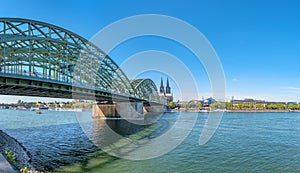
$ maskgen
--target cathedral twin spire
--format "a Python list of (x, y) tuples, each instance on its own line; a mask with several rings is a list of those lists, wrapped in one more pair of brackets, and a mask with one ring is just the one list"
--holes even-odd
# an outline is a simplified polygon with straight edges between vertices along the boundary
[(167, 77), (166, 90), (164, 88), (163, 81), (161, 77), (160, 91), (159, 95), (162, 97), (166, 98), (167, 103), (172, 102), (173, 100), (173, 94), (171, 92), (171, 87), (169, 85), (169, 81)]
[(163, 79), (161, 78), (160, 90), (160, 94), (171, 94), (171, 89), (169, 85), (169, 81), (167, 77), (166, 91), (165, 89), (164, 91)]

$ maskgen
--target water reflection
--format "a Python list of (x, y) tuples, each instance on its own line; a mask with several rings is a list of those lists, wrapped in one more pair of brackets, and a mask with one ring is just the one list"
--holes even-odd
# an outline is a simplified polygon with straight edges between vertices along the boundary
[[(105, 124), (113, 130), (133, 141), (141, 141), (141, 139), (152, 139), (161, 135), (173, 127), (178, 118), (178, 114), (169, 113), (165, 114), (162, 118), (148, 126), (137, 126), (134, 124), (125, 124), (121, 121), (97, 120), (93, 120), (88, 112), (83, 112), (81, 117), (76, 117), (74, 113), (70, 112), (61, 112), (47, 111), (43, 112), (42, 116), (37, 116), (34, 112), (28, 111), (0, 110), (0, 125), (1, 129), (22, 143), (32, 156), (32, 160), (36, 167), (42, 170), (52, 170), (56, 168), (62, 168), (54, 172), (72, 172), (76, 173), (89, 172), (169, 172), (235, 172), (300, 172), (300, 113), (225, 113), (220, 126), (215, 135), (207, 144), (199, 146), (198, 142), (199, 136), (205, 124), (208, 114), (187, 113), (183, 115), (185, 121), (189, 121), (190, 116), (198, 117), (197, 122), (193, 130), (183, 143), (169, 153), (158, 158), (147, 160), (135, 161), (117, 158), (110, 155), (97, 148), (94, 144), (110, 137), (103, 127)], [(117, 139), (111, 144), (119, 145)], [(162, 145), (155, 147), (159, 149), (164, 147)], [(173, 135), (178, 138), (178, 133)], [(170, 145), (168, 143), (164, 143), (163, 145)], [(138, 144), (143, 145), (142, 143), (135, 142)]]
[[(98, 149), (90, 158), (87, 162), (84, 162), (80, 164), (75, 164), (67, 166), (57, 170), (59, 172), (90, 172), (88, 171), (97, 172), (97, 171), (101, 172), (102, 167), (120, 158), (113, 156), (116, 152), (121, 152), (123, 154), (134, 151), (136, 148), (136, 146), (131, 148), (131, 150), (122, 151), (123, 147), (127, 147), (132, 144), (139, 145), (144, 145), (138, 142), (142, 140), (154, 138), (162, 134), (169, 129), (173, 121), (169, 122), (168, 120), (164, 119), (159, 119), (159, 121), (153, 121), (154, 120), (158, 120), (159, 117), (149, 117), (144, 120), (135, 120), (138, 121), (147, 121), (148, 125), (139, 125), (142, 123), (132, 123), (132, 120), (129, 122), (123, 119), (114, 120), (106, 119), (89, 119), (89, 123), (86, 118), (80, 116), (85, 116), (87, 115), (80, 114), (78, 119), (82, 120), (80, 124), (82, 128), (89, 138)], [(152, 121), (150, 125), (149, 121)], [(126, 137), (125, 139), (122, 137)]]

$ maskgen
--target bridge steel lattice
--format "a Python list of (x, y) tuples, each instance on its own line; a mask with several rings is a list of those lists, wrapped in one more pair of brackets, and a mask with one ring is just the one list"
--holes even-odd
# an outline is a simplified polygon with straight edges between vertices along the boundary
[(119, 67), (107, 54), (87, 40), (76, 34), (63, 28), (46, 23), (32, 20), (12, 18), (0, 18), (0, 94), (35, 96), (65, 98), (72, 98), (72, 92), (82, 96), (90, 96), (95, 95), (96, 100), (106, 100), (113, 97), (116, 99), (125, 99), (160, 102), (162, 100), (158, 96), (157, 88), (151, 79), (143, 79), (130, 81), (124, 73)]

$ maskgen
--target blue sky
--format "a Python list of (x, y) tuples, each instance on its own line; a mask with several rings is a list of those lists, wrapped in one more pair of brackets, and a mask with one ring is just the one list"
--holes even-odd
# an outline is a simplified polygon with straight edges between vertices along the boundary
[[(54, 0), (48, 1), (31, 0), (27, 1), (10, 0), (1, 2), (0, 16), (26, 18), (37, 20), (63, 27), (89, 39), (104, 27), (120, 19), (134, 15), (147, 14), (160, 14), (172, 16), (185, 21), (194, 26), (205, 35), (215, 49), (222, 63), (226, 78), (228, 100), (232, 96), (240, 99), (249, 98), (284, 101), (300, 101), (300, 78), (299, 74), (300, 50), (300, 3), (296, 0), (280, 1), (238, 0), (182, 1), (175, 0), (171, 1), (164, 0), (158, 1), (135, 0), (89, 1)], [(178, 57), (190, 68), (197, 80), (199, 87), (199, 95), (206, 97), (211, 95), (209, 80), (202, 66), (195, 66), (191, 59), (194, 55), (183, 47), (170, 41), (156, 38), (145, 37), (131, 40), (122, 44), (110, 53), (111, 57), (120, 64), (128, 57), (141, 51), (150, 50), (161, 50), (172, 53)], [(10, 100), (17, 101), (16, 97), (9, 98), (1, 96), (0, 102)], [(160, 83), (160, 76), (151, 74), (156, 83)], [(175, 91), (179, 90), (175, 85), (176, 79), (170, 81)], [(177, 94), (175, 98), (181, 98)], [(190, 96), (189, 99), (197, 99)]]

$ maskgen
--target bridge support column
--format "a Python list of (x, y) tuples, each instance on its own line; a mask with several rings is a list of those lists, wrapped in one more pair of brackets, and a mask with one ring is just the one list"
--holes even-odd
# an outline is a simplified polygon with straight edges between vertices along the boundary
[(165, 107), (164, 105), (148, 105), (143, 107), (144, 114), (145, 116), (149, 115), (153, 115), (157, 116), (162, 114), (164, 113), (166, 108)]
[(117, 109), (121, 117), (128, 118), (142, 118), (144, 117), (143, 108), (143, 102), (120, 102), (118, 103), (117, 104)]
[(105, 104), (101, 104), (93, 105), (93, 110), (92, 114), (93, 118), (105, 118), (103, 119), (110, 118), (118, 118), (131, 119), (144, 118), (143, 103), (144, 102), (119, 102), (117, 103)]
[(92, 116), (94, 118), (101, 118), (106, 119), (108, 117), (112, 117), (119, 118), (118, 111), (117, 113), (116, 106), (113, 104), (99, 104), (101, 105), (96, 104), (98, 105), (93, 105)]

